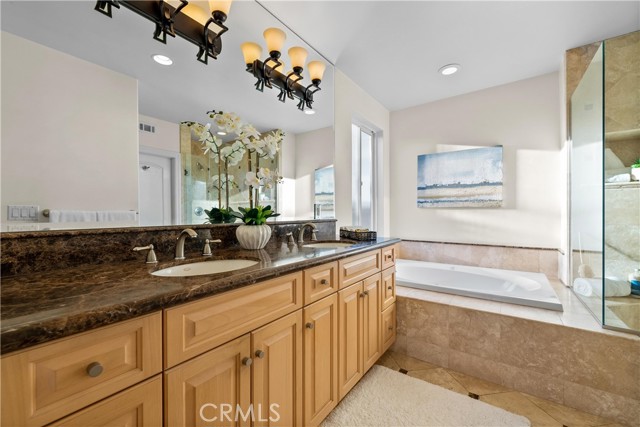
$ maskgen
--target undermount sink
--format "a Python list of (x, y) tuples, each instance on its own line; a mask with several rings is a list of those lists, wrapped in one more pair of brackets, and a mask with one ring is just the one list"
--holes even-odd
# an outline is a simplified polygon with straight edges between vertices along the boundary
[(324, 241), (322, 242), (314, 242), (306, 243), (302, 246), (310, 248), (322, 248), (327, 249), (344, 248), (349, 247), (354, 245), (355, 243), (350, 242), (334, 241)]
[(256, 265), (259, 261), (241, 259), (239, 260), (215, 260), (186, 264), (165, 268), (151, 273), (152, 275), (166, 277), (182, 277), (204, 275), (214, 274), (238, 270)]

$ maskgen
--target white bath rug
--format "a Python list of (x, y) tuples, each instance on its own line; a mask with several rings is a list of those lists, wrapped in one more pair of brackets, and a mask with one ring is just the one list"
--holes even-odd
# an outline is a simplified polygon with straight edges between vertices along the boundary
[(473, 427), (518, 427), (531, 425), (528, 419), (463, 395), (448, 390), (379, 365), (375, 365), (339, 404), (322, 423), (321, 427), (382, 426), (389, 427), (396, 426)]

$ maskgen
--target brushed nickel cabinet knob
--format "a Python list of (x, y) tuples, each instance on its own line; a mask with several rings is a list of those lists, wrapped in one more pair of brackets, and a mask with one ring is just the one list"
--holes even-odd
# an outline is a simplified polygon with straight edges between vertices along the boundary
[(264, 358), (265, 354), (265, 352), (261, 350), (257, 350), (255, 353), (255, 356), (260, 359)]
[(310, 322), (309, 322), (307, 323), (306, 323), (305, 327), (308, 329), (314, 329), (314, 324)]
[(242, 364), (245, 366), (251, 366), (251, 365), (253, 361), (250, 357), (246, 357), (242, 359)]
[(102, 374), (102, 373), (104, 369), (102, 365), (98, 362), (92, 362), (87, 366), (86, 370), (87, 374), (91, 377), (97, 377)]

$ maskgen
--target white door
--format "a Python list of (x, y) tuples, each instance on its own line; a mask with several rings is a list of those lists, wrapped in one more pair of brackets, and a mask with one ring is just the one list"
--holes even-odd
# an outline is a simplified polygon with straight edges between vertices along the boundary
[(172, 187), (171, 189), (172, 175), (171, 160), (165, 157), (148, 154), (140, 153), (139, 162), (139, 194), (140, 226), (170, 225), (172, 222), (171, 210), (172, 206)]

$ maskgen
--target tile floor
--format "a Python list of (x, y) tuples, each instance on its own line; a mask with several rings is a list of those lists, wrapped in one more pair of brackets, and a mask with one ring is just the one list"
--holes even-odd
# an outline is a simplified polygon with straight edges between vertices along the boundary
[(412, 376), (467, 396), (476, 395), (482, 401), (504, 409), (513, 413), (527, 417), (531, 422), (532, 427), (546, 426), (561, 427), (621, 427), (623, 426), (600, 417), (583, 412), (552, 402), (523, 393), (511, 390), (503, 386), (486, 381), (444, 368), (392, 351), (388, 351), (379, 360), (377, 364), (396, 370), (401, 370)]

